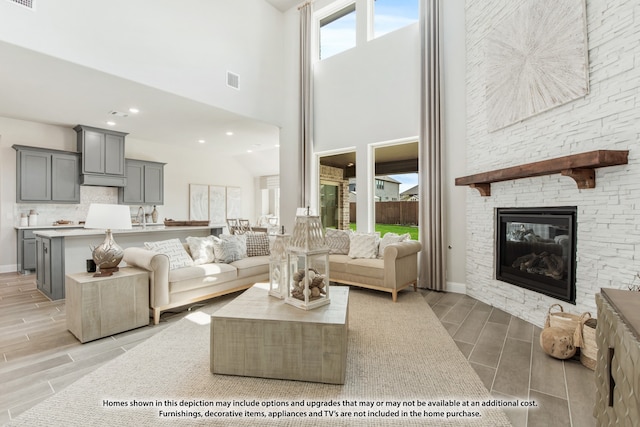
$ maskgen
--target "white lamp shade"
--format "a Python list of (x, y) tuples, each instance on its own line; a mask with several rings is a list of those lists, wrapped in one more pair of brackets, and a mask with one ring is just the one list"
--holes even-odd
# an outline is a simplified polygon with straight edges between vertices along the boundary
[(130, 211), (129, 206), (124, 205), (104, 204), (91, 204), (86, 218), (84, 228), (99, 229), (123, 230), (132, 228)]

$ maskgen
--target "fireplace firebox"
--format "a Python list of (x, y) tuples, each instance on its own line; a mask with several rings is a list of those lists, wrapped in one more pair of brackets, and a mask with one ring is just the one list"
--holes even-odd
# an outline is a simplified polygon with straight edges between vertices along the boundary
[(544, 207), (542, 208), (497, 208), (496, 279), (505, 282), (550, 296), (575, 305), (576, 207)]

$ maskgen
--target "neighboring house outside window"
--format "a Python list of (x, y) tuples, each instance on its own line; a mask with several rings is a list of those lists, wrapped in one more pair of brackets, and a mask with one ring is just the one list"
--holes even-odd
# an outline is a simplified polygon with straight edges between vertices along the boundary
[[(400, 200), (400, 182), (388, 176), (377, 176), (375, 180), (375, 202), (396, 201)], [(350, 202), (356, 202), (356, 191), (355, 178), (351, 178), (349, 182), (349, 198)]]

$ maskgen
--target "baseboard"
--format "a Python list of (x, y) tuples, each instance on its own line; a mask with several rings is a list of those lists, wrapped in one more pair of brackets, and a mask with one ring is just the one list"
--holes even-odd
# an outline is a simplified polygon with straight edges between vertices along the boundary
[(455, 293), (466, 294), (466, 284), (462, 283), (452, 282), (447, 282), (446, 285), (446, 291)]
[(10, 273), (17, 272), (17, 264), (12, 264), (14, 265), (0, 265), (0, 273)]

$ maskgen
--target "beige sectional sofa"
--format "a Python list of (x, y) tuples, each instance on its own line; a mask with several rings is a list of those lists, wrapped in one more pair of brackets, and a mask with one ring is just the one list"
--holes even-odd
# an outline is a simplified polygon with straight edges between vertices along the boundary
[[(140, 247), (125, 248), (123, 261), (127, 264), (149, 271), (150, 300), (148, 305), (153, 311), (154, 324), (158, 324), (163, 311), (249, 288), (258, 282), (269, 282), (269, 256), (259, 251), (258, 255), (248, 256), (227, 263), (221, 262), (207, 262), (196, 265), (176, 265), (174, 253), (168, 254)], [(378, 257), (376, 248), (376, 258), (359, 258), (352, 252), (329, 254), (330, 281), (374, 289), (391, 293), (393, 301), (397, 300), (397, 292), (412, 285), (416, 291), (418, 272), (417, 254), (421, 249), (420, 242), (408, 240), (396, 243), (387, 244), (383, 249), (382, 257)], [(198, 258), (198, 254), (192, 254), (189, 245), (185, 242), (179, 242), (190, 260)], [(344, 249), (331, 252), (346, 252)]]
[[(247, 257), (228, 263), (214, 262), (182, 267), (171, 270), (169, 256), (144, 248), (132, 247), (124, 249), (124, 256), (123, 260), (126, 264), (138, 267), (149, 271), (150, 289), (150, 299), (149, 306), (153, 310), (154, 324), (158, 324), (161, 312), (174, 308), (249, 288), (255, 283), (268, 281), (269, 275), (269, 255)], [(189, 246), (184, 242), (185, 249), (189, 252)]]
[(329, 254), (330, 272), (330, 281), (373, 289), (391, 293), (393, 302), (397, 301), (397, 292), (410, 286), (414, 286), (414, 292), (417, 288), (418, 270), (417, 256), (421, 249), (420, 241), (409, 240), (390, 244), (384, 248), (382, 258), (353, 258), (346, 254)]

